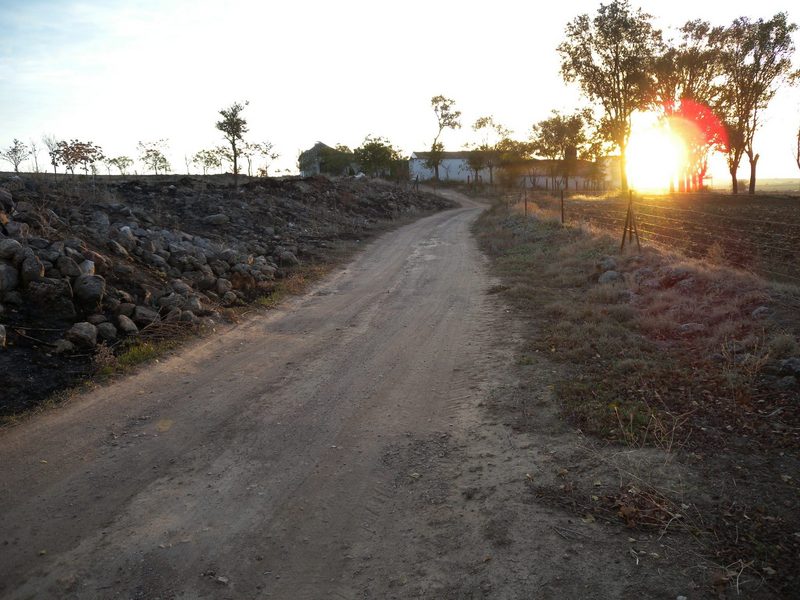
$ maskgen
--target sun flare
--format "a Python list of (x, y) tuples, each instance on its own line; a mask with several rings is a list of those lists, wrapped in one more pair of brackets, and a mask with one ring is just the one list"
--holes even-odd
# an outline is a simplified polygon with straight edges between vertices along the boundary
[(670, 121), (661, 119), (656, 113), (643, 113), (635, 115), (632, 124), (631, 134), (627, 149), (627, 173), (630, 187), (639, 191), (656, 192), (666, 192), (682, 171), (686, 162), (687, 150), (682, 137), (670, 127)]

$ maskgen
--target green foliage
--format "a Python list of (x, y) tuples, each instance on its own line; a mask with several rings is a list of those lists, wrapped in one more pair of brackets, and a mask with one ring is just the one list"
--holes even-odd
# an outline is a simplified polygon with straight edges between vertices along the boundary
[(14, 172), (18, 173), (21, 162), (31, 155), (31, 152), (27, 145), (15, 138), (12, 143), (12, 145), (4, 149), (0, 150), (0, 157), (12, 164), (14, 168)]
[(392, 168), (392, 164), (399, 159), (399, 153), (392, 145), (388, 139), (380, 137), (375, 137), (368, 135), (364, 140), (361, 146), (355, 149), (354, 154), (355, 160), (360, 166), (363, 172), (373, 177), (386, 176), (390, 174)]
[(631, 116), (635, 111), (646, 109), (652, 102), (655, 84), (653, 75), (657, 58), (661, 53), (663, 46), (661, 32), (652, 26), (652, 16), (640, 10), (634, 11), (627, 0), (614, 0), (608, 4), (602, 4), (592, 20), (587, 14), (580, 15), (566, 26), (566, 39), (557, 47), (562, 59), (561, 68), (562, 75), (567, 82), (577, 81), (588, 98), (601, 106), (604, 114), (599, 127), (603, 137), (618, 146), (621, 156), (623, 190), (628, 188), (624, 167), (624, 156), (631, 130)]

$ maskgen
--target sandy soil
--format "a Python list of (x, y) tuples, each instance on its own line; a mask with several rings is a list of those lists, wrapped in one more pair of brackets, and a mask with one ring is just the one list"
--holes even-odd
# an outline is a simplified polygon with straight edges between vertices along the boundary
[[(309, 294), (197, 344), (130, 377), (94, 391), (0, 434), (0, 595), (4, 598), (459, 598), (699, 598), (699, 565), (688, 542), (627, 531), (574, 517), (536, 501), (536, 486), (556, 488), (568, 475), (598, 486), (619, 486), (621, 474), (640, 469), (671, 484), (689, 485), (682, 474), (649, 451), (604, 453), (557, 419), (549, 385), (556, 367), (543, 360), (520, 367), (514, 358), (522, 328), (490, 290), (493, 283), (468, 229), (483, 206), (462, 198), (463, 207), (431, 216), (383, 236)], [(519, 385), (520, 369), (526, 369), (525, 388)]]

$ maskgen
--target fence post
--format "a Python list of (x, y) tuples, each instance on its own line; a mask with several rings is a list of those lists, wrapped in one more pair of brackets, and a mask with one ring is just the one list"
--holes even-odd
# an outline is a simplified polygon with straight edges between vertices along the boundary
[(633, 203), (632, 190), (629, 190), (629, 200), (624, 227), (620, 251), (624, 250), (626, 242), (626, 235), (628, 244), (632, 244), (634, 233), (635, 235), (638, 249), (641, 251), (641, 246), (633, 208)]

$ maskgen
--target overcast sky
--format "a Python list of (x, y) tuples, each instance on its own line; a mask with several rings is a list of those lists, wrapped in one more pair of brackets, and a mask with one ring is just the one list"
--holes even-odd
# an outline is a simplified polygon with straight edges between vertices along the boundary
[[(282, 155), (276, 167), (296, 170), (297, 154), (318, 140), (357, 147), (368, 133), (386, 136), (405, 153), (427, 149), (435, 132), (435, 120), (429, 104), (432, 95), (443, 94), (455, 99), (467, 124), (488, 113), (526, 139), (531, 124), (548, 116), (551, 109), (570, 110), (585, 103), (576, 89), (561, 82), (556, 47), (563, 38), (565, 24), (582, 12), (594, 13), (600, 3), (581, 0), (554, 2), (414, 0), (386, 3), (374, 0), (305, 1), (185, 0), (104, 1), (0, 0), (0, 145), (7, 146), (14, 137), (38, 140), (42, 134), (96, 141), (109, 156), (124, 154), (136, 157), (136, 142), (168, 138), (173, 169), (184, 171), (183, 156), (222, 142), (214, 127), (218, 110), (238, 100), (250, 100), (245, 113), (253, 142), (271, 140)], [(792, 157), (793, 136), (800, 121), (800, 94), (797, 89), (780, 90), (756, 139), (761, 177), (796, 177), (799, 173)], [(691, 18), (703, 18), (722, 25), (741, 15), (767, 18), (786, 7), (785, 0), (706, 2), (645, 0), (633, 3), (656, 16), (659, 27), (677, 26)], [(460, 132), (444, 134), (446, 148), (456, 150), (475, 136), (467, 126)]]

